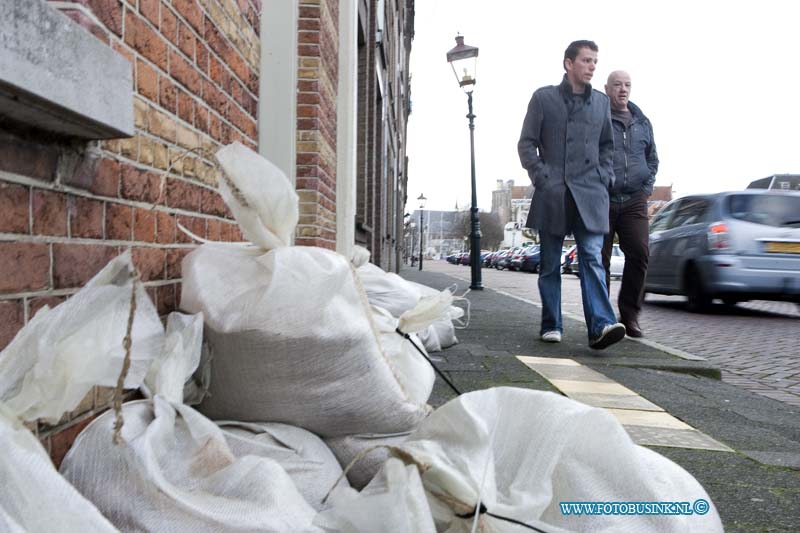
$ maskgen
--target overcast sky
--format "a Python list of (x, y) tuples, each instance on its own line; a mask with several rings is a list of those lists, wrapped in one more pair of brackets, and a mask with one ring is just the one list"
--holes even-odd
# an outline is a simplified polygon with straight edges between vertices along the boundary
[(530, 180), (518, 161), (516, 146), (529, 99), (536, 88), (561, 82), (563, 51), (572, 40), (591, 39), (599, 45), (599, 61), (592, 85), (601, 92), (611, 70), (627, 70), (632, 78), (631, 101), (639, 105), (652, 122), (661, 163), (655, 184), (673, 186), (676, 196), (745, 188), (750, 181), (777, 173), (800, 173), (800, 50), (797, 37), (800, 32), (800, 4), (792, 0), (729, 1), (705, 0), (638, 1), (478, 0), (423, 0), (415, 2), (416, 15), (410, 67), (413, 110), (408, 122), (409, 198), (406, 213), (418, 208), (416, 198), (423, 192), (428, 199), (426, 209), (450, 210), (470, 203), (470, 161), (466, 95), (459, 88), (444, 54), (455, 45), (454, 36), (460, 31), (468, 45), (480, 47), (474, 96), (475, 136), (479, 208), (489, 211), (497, 179), (514, 180), (516, 185), (528, 185)]

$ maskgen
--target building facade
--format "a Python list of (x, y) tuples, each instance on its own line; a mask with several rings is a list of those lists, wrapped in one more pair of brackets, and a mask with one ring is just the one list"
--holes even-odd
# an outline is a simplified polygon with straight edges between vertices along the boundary
[[(406, 184), (405, 125), (410, 105), (408, 62), (413, 31), (413, 0), (240, 0), (78, 0), (74, 1), (10, 0), (14, 8), (0, 10), (0, 190), (0, 350), (44, 305), (55, 306), (76, 292), (111, 259), (129, 247), (148, 293), (162, 316), (179, 308), (182, 258), (197, 245), (181, 228), (210, 241), (241, 241), (244, 237), (216, 190), (217, 174), (212, 153), (235, 140), (257, 151), (278, 165), (295, 185), (300, 199), (300, 218), (294, 243), (325, 247), (349, 255), (355, 242), (364, 244), (373, 252), (373, 261), (388, 269), (397, 268), (403, 245), (402, 209)], [(76, 410), (54, 425), (38, 424), (35, 430), (57, 465), (79, 431), (110, 404), (112, 390), (95, 388)]]

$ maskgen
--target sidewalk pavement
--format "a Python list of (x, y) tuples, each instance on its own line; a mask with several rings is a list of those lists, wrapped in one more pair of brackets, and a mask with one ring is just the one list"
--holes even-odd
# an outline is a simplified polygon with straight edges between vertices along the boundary
[[(765, 531), (800, 532), (800, 409), (749, 392), (719, 380), (720, 371), (707, 361), (686, 360), (653, 347), (626, 339), (602, 352), (589, 349), (585, 326), (579, 321), (565, 316), (563, 341), (559, 344), (547, 344), (538, 340), (541, 308), (490, 289), (467, 293), (471, 308), (471, 321), (466, 329), (455, 331), (460, 343), (431, 355), (434, 362), (462, 393), (497, 386), (511, 386), (559, 392), (559, 380), (550, 381), (521, 362), (516, 356), (571, 359), (632, 390), (678, 419), (730, 448), (734, 452), (661, 446), (649, 446), (683, 467), (697, 478), (712, 498), (722, 518), (726, 531), (742, 532)], [(399, 274), (406, 279), (440, 289), (458, 285), (457, 295), (469, 288), (463, 281), (441, 273), (421, 271), (405, 267)], [(438, 407), (457, 394), (438, 376), (430, 404)]]

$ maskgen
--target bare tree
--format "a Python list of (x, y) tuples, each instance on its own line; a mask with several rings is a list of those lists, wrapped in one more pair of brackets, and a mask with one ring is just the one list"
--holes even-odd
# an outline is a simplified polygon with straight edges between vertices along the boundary
[[(481, 247), (484, 249), (493, 249), (497, 248), (504, 238), (504, 229), (497, 215), (489, 212), (484, 212), (480, 211), (479, 216), (481, 235)], [(462, 228), (464, 238), (468, 240), (471, 232), (471, 219), (469, 210), (461, 213), (459, 226)]]

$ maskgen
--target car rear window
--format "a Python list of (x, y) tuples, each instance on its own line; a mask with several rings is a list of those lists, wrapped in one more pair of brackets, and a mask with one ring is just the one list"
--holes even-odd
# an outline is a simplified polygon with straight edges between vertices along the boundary
[(730, 195), (727, 199), (727, 210), (733, 218), (754, 223), (779, 227), (800, 227), (800, 196), (792, 194), (765, 194), (761, 195)]

